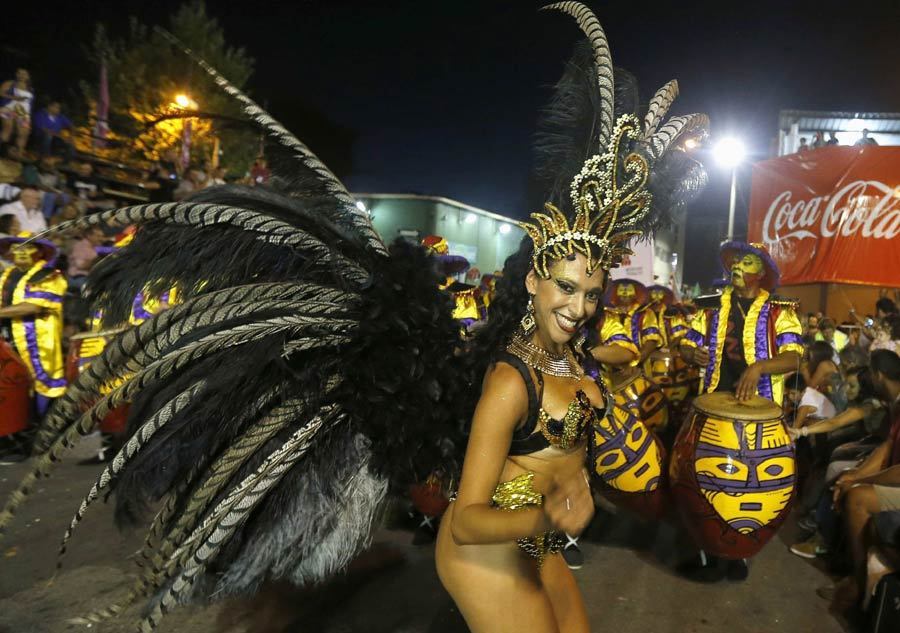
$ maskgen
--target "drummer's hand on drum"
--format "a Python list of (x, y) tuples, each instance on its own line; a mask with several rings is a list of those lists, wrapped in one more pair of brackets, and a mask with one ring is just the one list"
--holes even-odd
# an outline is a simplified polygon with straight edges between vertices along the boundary
[(692, 363), (701, 367), (705, 367), (708, 365), (710, 358), (710, 354), (708, 348), (698, 347), (692, 347), (692, 352), (691, 361)]
[(545, 494), (544, 505), (544, 511), (554, 529), (573, 536), (578, 536), (587, 526), (594, 514), (594, 504), (590, 489), (587, 472), (583, 468), (575, 474), (554, 480), (550, 490)]
[(752, 364), (743, 372), (735, 388), (735, 395), (738, 400), (749, 400), (756, 392), (761, 375), (761, 371), (758, 365)]

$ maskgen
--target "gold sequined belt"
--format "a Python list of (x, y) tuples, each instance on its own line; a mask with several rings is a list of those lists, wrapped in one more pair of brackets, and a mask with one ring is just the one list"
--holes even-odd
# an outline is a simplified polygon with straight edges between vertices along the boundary
[[(543, 496), (534, 487), (533, 481), (535, 472), (527, 472), (509, 481), (501, 483), (496, 487), (492, 499), (492, 505), (504, 511), (513, 511), (532, 506), (543, 506)], [(548, 531), (536, 536), (519, 538), (516, 542), (519, 548), (527, 555), (535, 559), (540, 567), (547, 555), (558, 553), (562, 548), (565, 540), (562, 534), (556, 531)]]

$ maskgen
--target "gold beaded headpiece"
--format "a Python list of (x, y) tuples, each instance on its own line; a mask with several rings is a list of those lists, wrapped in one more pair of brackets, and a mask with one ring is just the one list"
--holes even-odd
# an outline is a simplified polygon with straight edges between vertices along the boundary
[(607, 269), (617, 266), (625, 255), (631, 253), (626, 243), (641, 231), (633, 229), (649, 212), (652, 196), (646, 187), (650, 166), (644, 157), (636, 153), (629, 153), (622, 159), (620, 176), (620, 146), (628, 140), (636, 140), (639, 135), (639, 122), (633, 115), (623, 115), (617, 120), (612, 132), (612, 141), (604, 154), (590, 157), (572, 181), (570, 191), (571, 202), (577, 213), (571, 226), (564, 214), (550, 202), (545, 205), (545, 213), (531, 214), (536, 223), (519, 223), (534, 242), (533, 264), (536, 271), (543, 278), (548, 278), (547, 259), (555, 260), (579, 252), (587, 258), (587, 272), (591, 273), (597, 268)]
[[(572, 221), (555, 205), (547, 202), (543, 213), (531, 214), (532, 221), (519, 223), (534, 242), (533, 267), (541, 277), (548, 278), (548, 262), (579, 252), (587, 258), (587, 272), (616, 267), (629, 252), (628, 242), (651, 228), (657, 220), (652, 208), (654, 199), (648, 185), (655, 166), (681, 137), (702, 135), (709, 122), (705, 114), (695, 114), (663, 120), (678, 92), (677, 81), (670, 81), (654, 94), (642, 123), (633, 113), (615, 117), (613, 65), (605, 32), (591, 9), (578, 2), (557, 2), (543, 8), (562, 11), (575, 19), (590, 43), (591, 62), (573, 85), (590, 87), (597, 92), (589, 98), (573, 94), (571, 84), (559, 89), (554, 103), (558, 106), (549, 149), (542, 154), (545, 170), (571, 179), (568, 192), (574, 214)], [(705, 174), (698, 168), (668, 170), (679, 180), (669, 189), (685, 195), (698, 190), (705, 182)], [(573, 109), (593, 107), (590, 139), (584, 132), (582, 114)], [(557, 179), (553, 191), (564, 191), (567, 180)], [(662, 206), (676, 205), (674, 201), (663, 195)], [(580, 163), (582, 169), (572, 177), (572, 172)], [(571, 143), (560, 143), (560, 138), (571, 139)], [(576, 161), (569, 160), (574, 151)]]

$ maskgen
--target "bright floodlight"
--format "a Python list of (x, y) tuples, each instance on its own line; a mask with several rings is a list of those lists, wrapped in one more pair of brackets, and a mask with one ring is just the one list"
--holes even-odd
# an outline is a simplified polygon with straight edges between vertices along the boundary
[(689, 151), (695, 149), (700, 145), (696, 138), (688, 138), (684, 143), (684, 148)]
[(366, 206), (363, 201), (356, 201), (356, 206), (360, 212), (366, 212), (367, 210)]
[(186, 95), (182, 94), (178, 94), (175, 98), (175, 102), (179, 107), (184, 108), (188, 108), (191, 104), (190, 98)]
[(743, 144), (739, 139), (729, 137), (723, 139), (716, 144), (713, 150), (714, 157), (719, 164), (725, 167), (732, 168), (738, 165), (743, 161), (745, 154), (745, 148)]
[(866, 129), (868, 124), (866, 120), (857, 118), (854, 118), (847, 123), (846, 128), (848, 131), (855, 132), (860, 132), (864, 129)]
[(465, 223), (469, 224), (473, 224), (477, 221), (477, 216), (473, 213), (469, 212), (465, 217)]
[(508, 224), (504, 223), (502, 224), (501, 224), (499, 228), (499, 232), (504, 235), (508, 234), (511, 230), (511, 226)]

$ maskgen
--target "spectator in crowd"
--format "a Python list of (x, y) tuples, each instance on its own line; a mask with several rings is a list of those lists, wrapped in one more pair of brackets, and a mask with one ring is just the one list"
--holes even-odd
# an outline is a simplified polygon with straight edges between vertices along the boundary
[(22, 231), (21, 225), (16, 215), (12, 214), (2, 214), (0, 217), (0, 237), (11, 236), (15, 236)]
[(31, 109), (34, 96), (29, 73), (25, 68), (19, 68), (16, 72), (15, 78), (4, 82), (0, 86), (0, 119), (2, 123), (0, 130), (0, 141), (5, 144), (10, 142), (14, 131), (16, 135), (15, 146), (17, 151), (15, 155), (19, 158), (24, 151), (31, 129)]
[(837, 364), (839, 361), (839, 354), (849, 342), (848, 336), (839, 330), (837, 328), (833, 319), (829, 318), (821, 319), (820, 326), (820, 330), (815, 336), (815, 340), (827, 342), (833, 349), (834, 360)]
[[(856, 367), (848, 372), (845, 388), (845, 396), (848, 402), (847, 408), (840, 413), (836, 412), (818, 421), (814, 421), (807, 425), (800, 423), (788, 428), (789, 432), (793, 439), (832, 432), (863, 421), (878, 408), (878, 403), (873, 401), (875, 394), (868, 367)], [(862, 428), (860, 436), (871, 429)]]
[(805, 152), (810, 150), (810, 146), (809, 146), (806, 138), (801, 136), (800, 140), (800, 144), (797, 153), (800, 153)]
[(877, 341), (885, 341), (890, 340), (891, 336), (890, 328), (887, 325), (887, 317), (898, 314), (898, 309), (894, 301), (887, 297), (882, 297), (877, 300), (875, 305), (876, 311), (874, 318), (868, 315), (863, 319), (851, 306), (850, 315), (863, 329), (863, 333), (869, 341), (868, 345), (861, 342), (863, 346), (870, 345)]
[(856, 141), (855, 146), (878, 145), (878, 142), (873, 138), (869, 136), (870, 133), (868, 129), (863, 129), (861, 133), (861, 137)]
[(217, 186), (226, 184), (226, 171), (224, 167), (217, 167), (212, 170), (207, 186)]
[(825, 146), (826, 142), (825, 143), (824, 133), (821, 131), (815, 131), (812, 146), (813, 149), (817, 149)]
[(844, 522), (845, 534), (850, 547), (853, 563), (853, 575), (839, 584), (832, 605), (837, 610), (844, 611), (858, 605), (867, 592), (866, 581), (866, 568), (867, 550), (865, 532), (872, 517), (881, 511), (900, 511), (900, 401), (900, 356), (888, 350), (877, 350), (871, 353), (870, 367), (872, 382), (879, 397), (890, 409), (889, 413), (891, 424), (889, 435), (859, 466), (847, 471), (836, 480), (833, 496), (834, 504), (841, 509)]
[(53, 153), (54, 148), (58, 149), (66, 158), (72, 158), (73, 149), (70, 143), (63, 137), (72, 127), (72, 122), (61, 111), (61, 104), (57, 101), (53, 101), (35, 114), (33, 122), (33, 128), (41, 157), (45, 157)]
[(181, 200), (204, 188), (207, 178), (206, 173), (199, 168), (193, 167), (187, 173), (187, 177), (183, 179), (173, 193), (174, 200)]
[(870, 350), (886, 349), (898, 354), (900, 354), (900, 316), (895, 314), (887, 316), (883, 321), (885, 336), (879, 336), (871, 343)]
[(0, 204), (5, 204), (13, 201), (17, 199), (21, 191), (21, 188), (9, 183), (0, 183)]
[(803, 426), (806, 417), (829, 418), (836, 414), (836, 409), (828, 397), (832, 382), (832, 377), (839, 372), (837, 365), (831, 359), (833, 351), (830, 345), (823, 341), (815, 341), (808, 349), (800, 370), (806, 385), (797, 409), (794, 427), (799, 428)]
[(829, 132), (829, 137), (825, 144), (828, 146), (834, 146), (839, 145), (839, 141), (834, 131)]
[(85, 231), (80, 239), (72, 243), (67, 253), (68, 257), (68, 266), (67, 273), (70, 289), (80, 290), (83, 286), (92, 267), (98, 257), (97, 247), (101, 246), (105, 238), (103, 231), (99, 226), (93, 226)]
[(268, 167), (267, 159), (263, 156), (259, 155), (250, 170), (250, 174), (253, 185), (263, 185), (267, 183), (271, 176), (271, 173)]
[(26, 187), (21, 190), (17, 201), (0, 206), (0, 215), (11, 214), (17, 216), (22, 231), (37, 233), (46, 230), (47, 224), (41, 208), (41, 194), (36, 188)]

